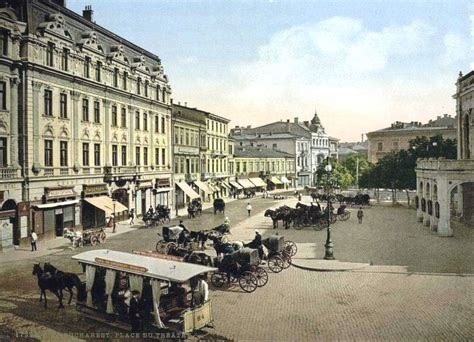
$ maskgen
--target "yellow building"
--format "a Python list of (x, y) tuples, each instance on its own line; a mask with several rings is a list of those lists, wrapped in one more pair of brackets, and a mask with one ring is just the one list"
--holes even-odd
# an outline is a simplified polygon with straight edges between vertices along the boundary
[(11, 7), (0, 9), (1, 42), (3, 55), (0, 61), (0, 94), (3, 106), (0, 115), (0, 143), (6, 152), (1, 156), (2, 178), (0, 192), (5, 200), (11, 200), (17, 205), (18, 215), (15, 221), (13, 243), (17, 244), (28, 235), (32, 228), (41, 236), (60, 236), (65, 227), (87, 228), (104, 225), (106, 217), (111, 216), (115, 199), (116, 215), (124, 214), (132, 208), (139, 216), (151, 205), (172, 203), (171, 155), (171, 125), (170, 88), (159, 57), (110, 32), (92, 21), (92, 11), (89, 6), (81, 16), (65, 8), (62, 0), (18, 0)]

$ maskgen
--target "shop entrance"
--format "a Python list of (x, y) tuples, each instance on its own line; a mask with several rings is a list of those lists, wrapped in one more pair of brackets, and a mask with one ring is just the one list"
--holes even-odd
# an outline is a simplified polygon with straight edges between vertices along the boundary
[(62, 213), (56, 213), (55, 218), (55, 224), (56, 236), (58, 237), (63, 236), (64, 222), (64, 216), (62, 212), (62, 210), (59, 211)]

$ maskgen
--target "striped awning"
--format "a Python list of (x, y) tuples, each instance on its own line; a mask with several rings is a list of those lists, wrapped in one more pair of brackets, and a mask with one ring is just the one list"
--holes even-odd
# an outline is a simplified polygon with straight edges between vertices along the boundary
[(180, 182), (175, 184), (188, 196), (191, 200), (196, 198), (200, 198), (199, 194), (198, 194), (185, 182)]
[(128, 210), (128, 208), (119, 202), (117, 201), (113, 202), (113, 199), (107, 196), (100, 196), (96, 197), (84, 198), (84, 200), (99, 209), (104, 211), (106, 215), (106, 216), (110, 216), (115, 210), (115, 213), (119, 213)]
[(257, 187), (265, 187), (267, 186), (265, 182), (260, 178), (258, 177), (254, 177), (256, 178), (249, 178), (250, 181)]
[(255, 188), (255, 185), (248, 179), (239, 179), (238, 182), (241, 186), (245, 189)]
[(273, 184), (277, 185), (279, 185), (283, 184), (278, 178), (273, 176), (273, 178), (272, 176), (270, 180)]
[(231, 185), (235, 188), (239, 190), (243, 189), (243, 187), (238, 183), (233, 181), (229, 181), (230, 185)]

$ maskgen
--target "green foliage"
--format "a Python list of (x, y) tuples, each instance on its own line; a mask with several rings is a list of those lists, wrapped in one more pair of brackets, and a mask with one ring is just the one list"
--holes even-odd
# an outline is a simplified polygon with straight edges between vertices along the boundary
[[(339, 187), (343, 189), (347, 189), (354, 181), (354, 179), (348, 169), (341, 164), (335, 159), (330, 159), (330, 163), (332, 167), (330, 182), (333, 187)], [(328, 176), (325, 167), (327, 164), (327, 160), (319, 165), (316, 172), (317, 178), (317, 185), (323, 187), (328, 185)]]
[(379, 160), (377, 164), (363, 172), (359, 179), (359, 186), (366, 188), (389, 188), (393, 190), (412, 189), (416, 189), (416, 162), (418, 158), (434, 158), (443, 157), (449, 159), (456, 159), (457, 151), (456, 141), (449, 139), (444, 140), (440, 134), (429, 138), (425, 137), (418, 137), (410, 141), (410, 150), (405, 150), (393, 151)]
[(369, 169), (374, 166), (372, 164), (368, 162), (366, 154), (354, 153), (350, 154), (347, 158), (342, 164), (349, 172), (352, 176), (355, 181), (357, 180), (357, 163), (358, 165), (358, 170), (359, 180), (363, 174), (367, 173)]

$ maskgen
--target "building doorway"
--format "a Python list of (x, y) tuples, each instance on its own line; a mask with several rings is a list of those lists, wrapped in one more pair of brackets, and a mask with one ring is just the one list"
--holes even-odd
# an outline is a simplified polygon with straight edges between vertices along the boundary
[(59, 237), (63, 236), (64, 222), (64, 216), (62, 210), (63, 209), (60, 209), (60, 213), (56, 213), (55, 218), (55, 225), (56, 237)]

